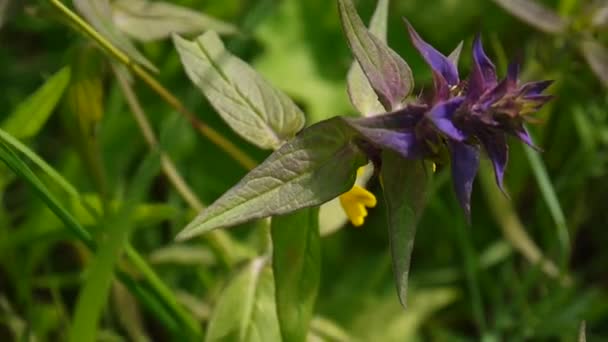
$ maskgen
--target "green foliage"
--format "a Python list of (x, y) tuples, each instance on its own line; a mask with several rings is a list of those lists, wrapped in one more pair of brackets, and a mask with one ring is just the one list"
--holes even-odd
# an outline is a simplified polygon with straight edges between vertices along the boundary
[(175, 36), (174, 41), (186, 71), (193, 83), (197, 85), (222, 117), (237, 133), (250, 142), (262, 148), (277, 148), (287, 140), (291, 139), (304, 126), (304, 116), (300, 109), (282, 92), (274, 88), (269, 84), (244, 62), (230, 54), (225, 48), (216, 32), (210, 31), (191, 42)]
[(426, 193), (429, 187), (429, 180), (432, 175), (432, 171), (425, 167), (424, 163), (420, 161), (410, 161), (400, 158), (396, 152), (386, 151), (384, 157), (384, 164), (380, 175), (387, 206), (387, 216), (388, 234), (394, 274), (399, 299), (404, 308), (407, 307), (407, 295), (408, 279), (416, 229), (419, 220), (426, 203)]
[[(204, 1), (119, 0), (89, 1), (42, 0), (30, 2), (0, 1), (1, 73), (0, 154), (0, 341), (50, 340), (259, 341), (599, 341), (608, 338), (608, 292), (605, 285), (608, 175), (607, 8), (603, 1), (362, 0)], [(405, 17), (440, 51), (451, 56), (465, 75), (471, 64), (470, 42), (479, 31), (501, 76), (510, 60), (520, 60), (523, 80), (555, 79), (553, 105), (538, 113), (540, 123), (528, 125), (542, 153), (512, 144), (505, 182), (508, 199), (496, 188), (491, 170), (484, 164), (473, 192), (471, 225), (467, 225), (452, 194), (448, 168), (438, 162), (436, 173), (428, 166), (385, 157), (392, 166), (376, 169), (366, 187), (381, 199), (361, 228), (344, 227), (322, 234), (316, 206), (351, 188), (357, 168), (366, 163), (355, 131), (337, 119), (311, 126), (337, 115), (371, 115), (385, 110), (382, 103), (399, 106), (406, 96), (425, 94), (432, 86), (431, 72), (411, 46), (401, 18)], [(366, 79), (379, 68), (394, 68), (403, 74), (395, 88), (373, 89)], [(347, 13), (347, 36), (341, 27), (339, 8)], [(255, 218), (299, 209), (295, 213), (259, 220)], [(183, 243), (174, 240), (187, 227), (180, 237), (197, 236)], [(342, 210), (336, 198), (329, 215)], [(360, 50), (353, 59), (348, 44)]]
[(204, 210), (177, 236), (178, 240), (187, 239), (213, 229), (231, 226), (257, 218), (285, 214), (303, 208), (320, 205), (350, 189), (355, 181), (355, 170), (367, 163), (365, 156), (355, 143), (355, 132), (340, 118), (335, 118), (317, 124), (285, 144), (216, 201), (209, 207)]
[(305, 341), (309, 330), (309, 323), (312, 317), (320, 281), (321, 265), (321, 259), (320, 238), (318, 222), (318, 209), (310, 208), (301, 210), (287, 215), (274, 217), (272, 221), (271, 232), (273, 247), (273, 257), (272, 266), (275, 280), (276, 308), (281, 329), (281, 334), (284, 341)]

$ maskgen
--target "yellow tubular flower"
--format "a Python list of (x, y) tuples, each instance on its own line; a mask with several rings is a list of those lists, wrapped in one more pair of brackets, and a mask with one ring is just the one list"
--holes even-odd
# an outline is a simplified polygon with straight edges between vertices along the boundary
[(376, 206), (377, 202), (375, 195), (359, 185), (354, 185), (350, 190), (339, 197), (340, 203), (350, 221), (354, 226), (358, 227), (363, 225), (365, 217), (367, 216), (367, 207), (371, 208)]

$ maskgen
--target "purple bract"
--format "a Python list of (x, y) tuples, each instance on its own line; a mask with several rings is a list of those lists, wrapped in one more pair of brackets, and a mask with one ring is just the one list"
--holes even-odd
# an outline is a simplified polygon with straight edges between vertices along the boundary
[(510, 65), (506, 77), (502, 80), (497, 79), (495, 66), (485, 53), (479, 36), (474, 40), (472, 72), (467, 79), (461, 81), (455, 62), (438, 51), (422, 39), (410, 24), (405, 21), (413, 44), (433, 71), (434, 93), (425, 100), (419, 99), (396, 111), (366, 118), (347, 120), (365, 139), (371, 147), (366, 148), (371, 160), (378, 160), (375, 150), (386, 148), (394, 150), (407, 159), (425, 159), (440, 162), (442, 151), (449, 150), (455, 193), (468, 219), (470, 215), (470, 201), (472, 185), (478, 171), (480, 148), (485, 150), (494, 167), (497, 185), (503, 190), (503, 178), (508, 158), (507, 136), (511, 135), (534, 147), (524, 123), (532, 119), (530, 115), (537, 111), (553, 97), (542, 93), (553, 81), (543, 81), (520, 84), (518, 77), (519, 68), (517, 64)]

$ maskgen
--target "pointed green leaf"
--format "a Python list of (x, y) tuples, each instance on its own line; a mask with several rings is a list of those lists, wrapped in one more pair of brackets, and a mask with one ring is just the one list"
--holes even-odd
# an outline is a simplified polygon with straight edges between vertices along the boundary
[(157, 72), (156, 67), (141, 53), (137, 49), (129, 39), (121, 33), (112, 21), (112, 9), (109, 0), (74, 0), (73, 3), (78, 12), (83, 15), (92, 26), (105, 38), (136, 62), (152, 71)]
[(315, 206), (323, 203), (350, 189), (354, 183), (357, 168), (366, 163), (366, 158), (354, 142), (357, 133), (341, 119), (337, 117), (319, 123), (306, 129), (294, 139), (284, 145), (205, 210), (178, 235), (177, 239), (186, 239), (216, 228), (230, 226), (254, 219), (274, 215), (285, 214), (302, 208)]
[(358, 15), (352, 0), (339, 0), (339, 11), (344, 32), (352, 52), (386, 111), (391, 111), (400, 108), (403, 102), (413, 89), (413, 77), (408, 64), (379, 38), (369, 32)]
[(408, 280), (411, 256), (417, 224), (425, 205), (430, 171), (426, 169), (423, 162), (404, 159), (392, 151), (384, 150), (382, 159), (383, 163), (380, 176), (387, 208), (387, 218), (389, 229), (389, 238), (394, 276), (400, 301), (403, 307), (406, 307), (407, 291)]
[(155, 1), (151, 2), (146, 0), (117, 0), (112, 3), (112, 12), (113, 20), (119, 29), (136, 39), (144, 42), (168, 38), (172, 33), (181, 34), (187, 34), (200, 33), (207, 30), (213, 30), (221, 34), (233, 34), (237, 32), (237, 27), (193, 10), (167, 2)]
[(448, 57), (449, 60), (458, 68), (459, 59), (463, 48), (463, 41), (461, 41), (457, 46), (450, 54)]
[(592, 70), (602, 83), (606, 87), (608, 87), (608, 49), (599, 43), (595, 41), (583, 41), (581, 45), (581, 50), (587, 62)]
[(2, 123), (2, 128), (17, 139), (26, 139), (35, 136), (44, 125), (52, 113), (63, 94), (70, 79), (70, 67), (64, 67), (50, 78), (34, 93), (18, 106), (14, 112)]
[(558, 14), (542, 5), (537, 0), (493, 0), (499, 5), (514, 16), (534, 27), (544, 32), (556, 34), (564, 32), (568, 26), (565, 20), (561, 18)]
[(308, 208), (286, 215), (273, 217), (271, 227), (273, 250), (273, 269), (276, 291), (277, 311), (281, 333), (284, 341), (305, 342), (309, 327), (319, 286), (321, 262), (318, 208)]
[(274, 299), (274, 288), (271, 269), (266, 266), (266, 258), (256, 258), (233, 279), (223, 291), (213, 312), (205, 340), (206, 342), (219, 341), (258, 342), (275, 341), (281, 341)]
[(222, 117), (237, 133), (250, 142), (262, 148), (277, 148), (285, 141), (292, 138), (304, 125), (304, 116), (300, 109), (284, 93), (273, 87), (249, 66), (226, 50), (217, 33), (210, 31), (191, 42), (178, 36), (174, 36), (174, 42), (186, 72), (193, 83), (199, 87), (210, 102)]
[[(363, 115), (370, 115), (385, 112), (385, 111), (376, 94), (366, 77), (358, 62), (354, 60), (347, 75), (347, 88), (350, 100), (354, 107)], [(384, 43), (386, 43), (389, 0), (378, 0), (374, 13), (370, 21), (369, 28), (369, 32), (375, 36)]]

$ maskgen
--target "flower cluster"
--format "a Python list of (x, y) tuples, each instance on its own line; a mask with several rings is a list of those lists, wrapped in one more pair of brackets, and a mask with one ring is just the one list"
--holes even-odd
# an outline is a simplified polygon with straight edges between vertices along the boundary
[(454, 189), (466, 216), (470, 217), (470, 199), (473, 182), (479, 167), (480, 148), (484, 149), (493, 165), (498, 186), (503, 190), (503, 177), (508, 158), (507, 136), (514, 136), (530, 146), (535, 147), (523, 124), (534, 119), (530, 116), (552, 98), (542, 93), (553, 81), (543, 81), (520, 84), (518, 80), (518, 66), (515, 62), (509, 66), (507, 77), (498, 81), (495, 66), (485, 53), (479, 36), (474, 40), (472, 71), (467, 79), (461, 80), (454, 59), (445, 56), (423, 40), (410, 24), (406, 21), (412, 43), (432, 69), (434, 84), (433, 94), (404, 105), (401, 109), (367, 118), (353, 119), (347, 121), (365, 137), (366, 150), (371, 160), (381, 164), (379, 153), (381, 149), (388, 148), (409, 159), (425, 159), (441, 163), (447, 147), (450, 156)]

